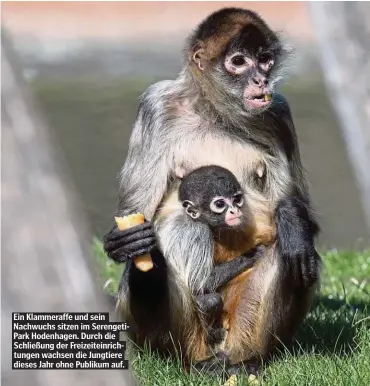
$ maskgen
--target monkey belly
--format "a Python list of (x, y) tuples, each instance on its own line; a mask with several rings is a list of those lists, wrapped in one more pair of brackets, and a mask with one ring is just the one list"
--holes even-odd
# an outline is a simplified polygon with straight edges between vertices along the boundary
[[(224, 304), (222, 315), (222, 322), (223, 328), (227, 331), (224, 341), (220, 344), (219, 348), (230, 353), (230, 359), (236, 362), (248, 359), (256, 352), (261, 352), (258, 348), (260, 343), (254, 332), (254, 328), (252, 323), (246, 326), (241, 326), (238, 320), (241, 306), (243, 303), (243, 297), (249, 286), (249, 280), (259, 274), (252, 271), (258, 267), (253, 267), (240, 274), (225, 285), (221, 292)], [(256, 223), (252, 226), (248, 226), (245, 230), (224, 232), (215, 237), (215, 253), (214, 260), (216, 264), (232, 260), (237, 257), (259, 245), (271, 246), (275, 240), (276, 232), (274, 224), (269, 220), (269, 216), (260, 215), (255, 218)], [(253, 313), (251, 308), (248, 320), (253, 321)]]

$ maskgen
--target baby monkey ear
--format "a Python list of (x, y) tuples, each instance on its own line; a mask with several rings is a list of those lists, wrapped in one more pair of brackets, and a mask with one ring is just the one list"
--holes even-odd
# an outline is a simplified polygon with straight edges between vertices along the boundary
[(191, 217), (194, 219), (198, 218), (200, 217), (200, 213), (193, 202), (188, 200), (184, 200), (182, 206), (186, 209), (186, 213)]

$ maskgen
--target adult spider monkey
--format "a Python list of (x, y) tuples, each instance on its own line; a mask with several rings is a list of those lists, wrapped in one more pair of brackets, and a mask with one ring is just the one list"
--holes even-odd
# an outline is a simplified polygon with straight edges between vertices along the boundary
[[(238, 275), (222, 293), (229, 315), (228, 332), (218, 355), (231, 370), (240, 365), (251, 371), (250, 363), (268, 356), (280, 342), (288, 343), (307, 313), (319, 280), (320, 258), (314, 249), (314, 238), (319, 229), (312, 211), (306, 180), (301, 162), (295, 129), (287, 101), (274, 91), (277, 80), (281, 78), (286, 48), (279, 38), (255, 12), (238, 8), (224, 8), (208, 16), (189, 37), (186, 48), (186, 64), (176, 79), (163, 81), (150, 86), (143, 95), (130, 141), (127, 158), (121, 172), (117, 215), (126, 215), (138, 211), (145, 215), (146, 223), (123, 232), (115, 228), (106, 236), (105, 249), (112, 260), (127, 262), (119, 292), (119, 310), (123, 318), (134, 326), (133, 340), (141, 346), (146, 338), (153, 348), (163, 353), (180, 351), (186, 360), (214, 365), (205, 327), (194, 299), (202, 294), (215, 263), (229, 260), (235, 257), (234, 251), (265, 244), (266, 249), (251, 273)], [(242, 238), (227, 237), (216, 240), (216, 255), (211, 247), (215, 240), (178, 216), (183, 209), (178, 197), (179, 180), (190, 172), (204, 165), (219, 165), (233, 172), (243, 189), (248, 210), (248, 225)], [(150, 251), (154, 262), (154, 269), (146, 273), (139, 271), (132, 262), (132, 258)]]

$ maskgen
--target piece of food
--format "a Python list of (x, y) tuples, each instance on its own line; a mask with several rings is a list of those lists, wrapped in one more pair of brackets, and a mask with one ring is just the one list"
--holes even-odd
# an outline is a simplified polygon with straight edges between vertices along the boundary
[(248, 378), (248, 385), (255, 386), (261, 385), (260, 384), (260, 382), (256, 376), (257, 375), (251, 374), (250, 374)]
[[(140, 213), (130, 215), (123, 217), (115, 217), (115, 220), (119, 229), (121, 230), (125, 230), (134, 226), (144, 223), (144, 215)], [(145, 272), (150, 271), (153, 267), (153, 262), (150, 254), (144, 254), (146, 255), (135, 257), (134, 260), (134, 264), (140, 271)]]
[(265, 94), (264, 99), (266, 101), (270, 101), (272, 98), (271, 94)]
[(235, 374), (233, 375), (225, 382), (223, 386), (237, 386), (237, 377)]

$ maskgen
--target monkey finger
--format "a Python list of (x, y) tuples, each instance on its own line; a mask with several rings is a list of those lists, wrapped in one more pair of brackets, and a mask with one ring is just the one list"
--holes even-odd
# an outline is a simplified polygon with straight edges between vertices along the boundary
[(138, 249), (136, 253), (134, 255), (129, 253), (124, 254), (115, 252), (111, 254), (111, 258), (118, 263), (126, 262), (127, 261), (133, 258), (141, 256), (146, 254), (152, 250), (156, 245), (156, 243), (154, 243), (148, 247), (146, 247), (142, 249)]
[(117, 227), (116, 227), (106, 236), (105, 240), (106, 242), (111, 241), (122, 238), (123, 235), (128, 236), (148, 229), (152, 229), (153, 226), (151, 222), (145, 222), (142, 224), (140, 224), (127, 229), (122, 231)]
[(108, 253), (121, 247), (127, 246), (132, 243), (150, 237), (155, 237), (154, 230), (151, 228), (147, 228), (149, 229), (139, 230), (135, 233), (127, 234), (121, 231), (121, 236), (120, 238), (116, 238), (105, 242), (104, 247), (105, 251)]
[(144, 254), (149, 252), (156, 244), (156, 239), (153, 237), (149, 237), (147, 238), (133, 242), (129, 244), (119, 248), (109, 253), (109, 256), (114, 259), (122, 255), (123, 256), (128, 256), (133, 257), (140, 256)]

